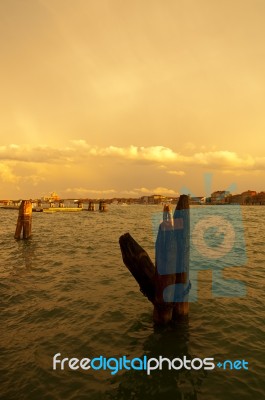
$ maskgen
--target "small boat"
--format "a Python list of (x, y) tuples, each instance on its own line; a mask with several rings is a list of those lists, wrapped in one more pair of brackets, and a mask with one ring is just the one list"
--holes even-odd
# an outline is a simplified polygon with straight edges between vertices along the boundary
[(50, 207), (48, 208), (43, 208), (42, 211), (46, 213), (61, 212), (79, 212), (83, 210), (83, 208), (79, 207)]

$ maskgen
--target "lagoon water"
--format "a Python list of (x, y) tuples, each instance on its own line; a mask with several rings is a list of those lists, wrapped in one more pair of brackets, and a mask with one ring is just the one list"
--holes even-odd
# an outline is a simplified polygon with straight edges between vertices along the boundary
[[(120, 235), (129, 232), (144, 248), (154, 261), (154, 235), (152, 222), (154, 214), (161, 211), (161, 206), (147, 206), (133, 205), (126, 207), (111, 205), (107, 213), (90, 212), (70, 213), (33, 213), (33, 237), (26, 241), (13, 240), (17, 216), (17, 211), (0, 210), (1, 221), (0, 232), (1, 345), (1, 377), (0, 398), (7, 400), (131, 399), (220, 400), (265, 399), (265, 313), (264, 309), (265, 243), (264, 223), (265, 219), (265, 207), (253, 206), (242, 207), (244, 242), (235, 251), (235, 260), (240, 259), (245, 245), (247, 259), (238, 267), (227, 268), (223, 271), (225, 279), (240, 280), (246, 291), (237, 296), (218, 297), (211, 292), (212, 268), (202, 270), (198, 276), (198, 299), (190, 304), (189, 321), (174, 327), (155, 329), (152, 320), (152, 306), (140, 292), (137, 284), (122, 262), (118, 241)], [(102, 355), (106, 357), (157, 357), (161, 355), (170, 359), (186, 356), (190, 358), (214, 357), (215, 363), (227, 360), (247, 360), (249, 370), (235, 370), (216, 368), (212, 371), (196, 370), (171, 370), (153, 371), (148, 377), (145, 371), (130, 370), (111, 375), (109, 371), (89, 371), (52, 370), (52, 358), (55, 353), (61, 353), (63, 357), (93, 358)], [(208, 208), (226, 214), (229, 206), (213, 206)]]

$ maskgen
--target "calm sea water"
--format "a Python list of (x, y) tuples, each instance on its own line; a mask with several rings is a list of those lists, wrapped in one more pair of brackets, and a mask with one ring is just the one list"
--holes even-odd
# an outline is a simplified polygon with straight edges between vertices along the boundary
[[(245, 265), (227, 269), (224, 276), (242, 281), (247, 289), (244, 297), (216, 298), (211, 291), (211, 270), (202, 271), (199, 275), (198, 290), (198, 301), (191, 303), (189, 321), (178, 326), (161, 329), (154, 328), (152, 320), (152, 306), (140, 292), (135, 281), (123, 264), (118, 243), (119, 236), (129, 231), (154, 260), (154, 238), (151, 215), (161, 210), (160, 206), (132, 206), (124, 207), (112, 205), (107, 213), (33, 213), (33, 237), (27, 241), (17, 241), (13, 239), (17, 216), (17, 211), (0, 210), (1, 223), (0, 230), (1, 324), (1, 398), (25, 400), (50, 399), (163, 399), (258, 399), (265, 398), (264, 368), (265, 352), (265, 315), (264, 308), (265, 236), (264, 231), (265, 207), (246, 207), (242, 209), (247, 258)], [(111, 376), (110, 371), (52, 371), (52, 356), (58, 352), (67, 357), (119, 357), (126, 354), (128, 358), (147, 356), (154, 357), (161, 355), (170, 358), (186, 356), (191, 357), (214, 357), (215, 361), (229, 359), (246, 359), (249, 364), (249, 370), (204, 370), (155, 371), (148, 377), (144, 371), (123, 371)], [(226, 206), (217, 208), (226, 214)], [(238, 255), (244, 250), (239, 248)]]

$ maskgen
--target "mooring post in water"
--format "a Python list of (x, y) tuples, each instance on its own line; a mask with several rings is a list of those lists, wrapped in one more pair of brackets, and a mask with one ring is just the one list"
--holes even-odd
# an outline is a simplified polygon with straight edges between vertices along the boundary
[(106, 212), (107, 210), (107, 206), (106, 202), (102, 201), (100, 201), (99, 204), (99, 211), (102, 212)]
[(190, 287), (189, 276), (189, 262), (190, 228), (189, 203), (188, 196), (181, 194), (172, 219), (172, 214), (168, 205), (164, 206), (163, 215), (163, 221), (159, 227), (156, 243), (156, 259), (154, 265), (145, 250), (131, 237), (129, 233), (122, 235), (119, 240), (122, 255), (124, 263), (139, 284), (141, 292), (153, 303), (154, 307), (153, 319), (156, 324), (165, 324), (173, 320), (177, 320), (181, 317), (187, 316), (189, 310), (188, 295)]
[(22, 200), (21, 204), (20, 204), (18, 217), (16, 229), (14, 237), (16, 238), (14, 239), (20, 239), (21, 235), (21, 231), (22, 233), (22, 238), (25, 239), (29, 238), (31, 236), (32, 218), (32, 205), (31, 201), (26, 200)]
[(189, 198), (187, 195), (181, 195), (174, 214), (174, 224), (177, 235), (177, 249), (176, 280), (175, 301), (175, 305), (173, 309), (173, 319), (177, 319), (180, 317), (187, 316), (189, 312), (189, 303), (188, 299), (189, 292), (191, 288), (191, 283), (189, 279), (190, 248), (190, 221)]
[(93, 202), (89, 201), (88, 211), (95, 211), (95, 204)]
[(188, 293), (190, 288), (189, 277), (189, 252), (190, 230), (189, 207), (189, 200), (187, 195), (181, 195), (172, 218), (169, 206), (164, 206), (163, 221), (159, 227), (156, 243), (156, 258), (155, 265), (156, 269), (155, 280), (155, 289), (156, 297), (154, 305), (154, 321), (159, 324), (166, 323), (173, 319), (174, 320), (187, 315), (189, 310)]

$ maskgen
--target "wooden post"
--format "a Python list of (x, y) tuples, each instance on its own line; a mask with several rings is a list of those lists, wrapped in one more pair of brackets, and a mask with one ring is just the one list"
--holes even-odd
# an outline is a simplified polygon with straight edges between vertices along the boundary
[(89, 201), (88, 211), (95, 211), (95, 204), (93, 202)]
[(104, 201), (100, 201), (99, 204), (99, 211), (102, 212), (106, 212), (107, 210), (107, 205)]
[(156, 257), (155, 266), (146, 252), (128, 233), (120, 237), (120, 247), (124, 263), (137, 281), (140, 287), (141, 292), (153, 303), (154, 307), (153, 319), (156, 324), (166, 324), (172, 320), (176, 320), (188, 315), (188, 293), (190, 288), (189, 277), (189, 245), (190, 241), (189, 212), (189, 200), (187, 195), (181, 195), (175, 210), (173, 218), (170, 209), (168, 205), (164, 206), (163, 217), (163, 222), (160, 224), (156, 242)]
[(126, 266), (134, 277), (138, 283), (140, 287), (140, 291), (153, 303), (155, 300), (155, 284), (154, 280), (155, 276), (155, 267), (153, 263), (147, 253), (132, 237), (128, 232), (120, 237), (119, 242), (121, 250), (123, 261)]
[(23, 200), (22, 201), (20, 205), (17, 223), (16, 230), (14, 235), (15, 239), (20, 239), (21, 233), (22, 231), (22, 238), (25, 239), (29, 238), (31, 236), (32, 218), (32, 205), (31, 201)]
[(154, 321), (160, 324), (167, 323), (172, 319), (176, 319), (188, 315), (189, 305), (188, 301), (189, 281), (189, 239), (190, 233), (189, 228), (190, 224), (189, 217), (189, 201), (187, 195), (181, 195), (172, 219), (169, 206), (164, 206), (163, 218), (163, 222), (160, 224), (156, 242), (156, 269), (155, 282), (156, 300), (154, 310)]
[[(183, 284), (183, 293), (179, 293), (182, 297), (182, 301), (175, 303), (175, 307), (173, 309), (173, 319), (177, 319), (188, 315), (189, 311), (188, 293), (190, 292), (191, 284), (189, 278), (190, 245), (190, 221), (189, 200), (189, 196), (185, 195), (181, 195), (177, 206), (175, 211), (174, 218), (175, 229), (177, 230), (177, 245), (178, 253), (177, 266), (176, 283), (180, 283)], [(182, 225), (181, 229), (178, 223), (178, 218)], [(176, 293), (176, 294), (178, 298), (178, 293)]]

